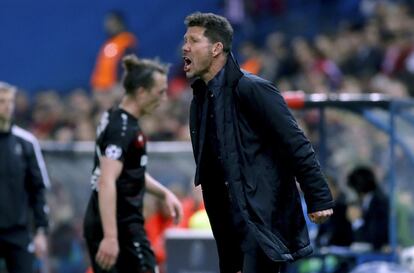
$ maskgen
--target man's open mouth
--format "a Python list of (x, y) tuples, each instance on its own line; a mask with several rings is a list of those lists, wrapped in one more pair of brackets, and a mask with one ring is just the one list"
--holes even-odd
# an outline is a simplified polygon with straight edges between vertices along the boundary
[(191, 69), (190, 68), (192, 61), (191, 59), (185, 56), (183, 57), (184, 65), (184, 71), (187, 72)]

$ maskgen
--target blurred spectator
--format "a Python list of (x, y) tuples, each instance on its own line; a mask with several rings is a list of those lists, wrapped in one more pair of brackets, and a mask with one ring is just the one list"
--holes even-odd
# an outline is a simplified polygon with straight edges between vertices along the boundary
[(74, 227), (72, 223), (68, 222), (63, 222), (56, 227), (51, 234), (51, 251), (55, 260), (53, 264), (54, 272), (65, 273), (85, 272), (87, 265), (87, 258), (84, 253), (85, 253), (83, 242), (81, 237)]
[(192, 189), (191, 194), (181, 200), (183, 208), (183, 217), (182, 224), (181, 222), (182, 227), (191, 228), (190, 220), (193, 215), (199, 211), (201, 211), (205, 210), (205, 209), (202, 196), (202, 192), (200, 188), (198, 187), (192, 187)]
[(38, 138), (42, 140), (47, 139), (52, 137), (56, 129), (66, 122), (64, 114), (64, 106), (60, 97), (55, 90), (48, 90), (37, 93), (34, 102), (32, 117), (33, 121), (30, 129), (34, 134)]
[(91, 85), (97, 110), (99, 116), (105, 111), (114, 105), (116, 101), (120, 101), (123, 91), (122, 87), (120, 85), (122, 70), (122, 59), (126, 54), (136, 53), (137, 47), (137, 39), (134, 34), (128, 31), (125, 23), (125, 19), (119, 11), (111, 11), (105, 16), (104, 27), (107, 34), (108, 38), (101, 47), (97, 57), (95, 66), (91, 76)]
[(189, 220), (189, 228), (192, 229), (196, 229), (211, 230), (211, 227), (209, 219), (206, 211), (205, 208), (204, 208), (197, 211), (193, 214)]
[(74, 139), (77, 141), (87, 141), (93, 139), (95, 136), (95, 130), (94, 126), (90, 120), (85, 120), (87, 119), (79, 121), (76, 125), (74, 135)]
[(245, 1), (250, 12), (250, 14), (258, 18), (262, 17), (261, 16), (269, 14), (270, 15), (276, 15), (280, 14), (285, 11), (285, 0), (249, 0)]
[[(260, 75), (264, 78), (274, 83), (278, 77), (282, 77), (288, 75), (292, 69), (292, 65), (295, 63), (289, 55), (289, 51), (286, 45), (286, 40), (285, 35), (280, 32), (275, 32), (269, 34), (266, 38), (265, 44), (265, 48), (263, 54), (262, 67)], [(279, 87), (281, 81), (279, 79)], [(284, 90), (290, 90), (288, 89), (281, 89)]]
[(127, 31), (124, 16), (118, 11), (111, 11), (106, 15), (104, 23), (105, 31), (109, 38), (104, 43), (99, 51), (94, 69), (91, 76), (91, 85), (93, 90), (99, 92), (108, 92), (120, 81), (121, 65), (121, 61), (122, 57), (130, 53), (135, 53), (137, 45), (137, 40), (134, 34)]
[[(155, 255), (157, 263), (161, 272), (166, 272), (165, 266), (166, 258), (165, 242), (164, 235), (166, 230), (171, 227), (175, 226), (172, 220), (169, 216), (168, 208), (160, 201), (155, 199), (150, 201), (154, 204), (153, 208), (146, 211), (150, 214), (146, 216), (145, 223), (145, 229)], [(183, 193), (180, 193), (182, 187), (171, 185), (169, 188), (179, 197), (183, 207), (183, 216), (181, 222), (175, 227), (181, 228), (190, 228), (189, 223), (192, 216), (197, 212), (204, 209), (204, 205), (203, 203), (200, 189), (194, 188), (191, 194), (187, 196), (183, 196)]]
[(260, 55), (260, 52), (256, 46), (252, 41), (245, 41), (240, 47), (239, 52), (240, 50), (241, 58), (244, 60), (240, 67), (245, 70), (253, 74), (257, 75), (261, 72), (262, 66), (262, 59)]
[[(414, 202), (413, 197), (410, 193), (410, 189), (402, 189), (397, 195), (397, 199), (396, 210), (398, 242), (402, 247), (414, 246), (414, 208), (413, 206)], [(414, 259), (413, 264), (414, 266)]]
[(51, 188), (51, 193), (48, 199), (50, 206), (50, 215), (53, 220), (53, 225), (60, 226), (61, 224), (70, 222), (75, 216), (73, 201), (67, 188), (64, 187), (63, 183), (56, 178), (52, 177), (54, 182)]
[(228, 20), (234, 25), (241, 25), (246, 19), (246, 15), (245, 0), (224, 0), (224, 5), (225, 15)]
[(19, 90), (16, 94), (15, 102), (14, 121), (18, 126), (22, 126), (24, 128), (28, 128), (30, 125), (32, 108), (30, 99), (25, 91), (21, 90)]
[(388, 235), (389, 231), (388, 227), (389, 215), (389, 202), (379, 185), (372, 169), (364, 166), (357, 166), (348, 176), (347, 185), (357, 193), (358, 199), (358, 203), (348, 208), (347, 214), (348, 218), (351, 222), (354, 233), (354, 242), (361, 242), (368, 243), (370, 248), (376, 250), (380, 250), (389, 244), (389, 240)]
[(148, 240), (150, 241), (151, 247), (154, 252), (157, 264), (161, 272), (165, 272), (164, 264), (166, 260), (166, 254), (164, 240), (164, 234), (167, 229), (174, 226), (172, 220), (169, 216), (169, 212), (167, 208), (158, 200), (154, 200), (155, 207), (154, 205), (155, 212), (148, 216), (145, 220), (145, 230), (147, 234)]
[(350, 246), (353, 239), (352, 228), (351, 224), (347, 218), (346, 211), (347, 213), (347, 202), (345, 194), (343, 193), (334, 177), (330, 176), (327, 176), (328, 185), (330, 189), (335, 202), (334, 210), (334, 214), (324, 223), (319, 226), (319, 228), (316, 240), (316, 245), (321, 246)]

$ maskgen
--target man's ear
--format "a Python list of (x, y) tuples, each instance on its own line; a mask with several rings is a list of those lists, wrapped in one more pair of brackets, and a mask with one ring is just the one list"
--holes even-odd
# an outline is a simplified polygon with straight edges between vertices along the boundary
[(217, 42), (213, 44), (212, 53), (214, 58), (215, 57), (216, 57), (223, 52), (224, 47), (222, 43), (221, 42)]
[(142, 87), (143, 86), (139, 87), (135, 90), (135, 96), (138, 97), (143, 95), (141, 94), (143, 94), (147, 91)]

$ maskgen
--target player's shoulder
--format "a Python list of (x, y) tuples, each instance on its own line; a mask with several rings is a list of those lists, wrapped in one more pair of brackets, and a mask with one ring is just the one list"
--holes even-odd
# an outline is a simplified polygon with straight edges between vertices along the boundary
[(254, 74), (248, 72), (244, 70), (242, 70), (243, 75), (242, 76), (239, 81), (239, 86), (249, 88), (259, 87), (273, 85), (271, 82), (265, 79)]
[(33, 145), (38, 145), (38, 141), (34, 135), (30, 132), (16, 125), (13, 125), (11, 129), (11, 131), (12, 135), (16, 137), (18, 139), (24, 142), (29, 143)]
[(125, 111), (119, 108), (115, 108), (117, 109), (111, 109), (108, 113), (106, 119), (107, 127), (106, 129), (107, 133), (122, 136), (128, 136), (135, 133), (137, 130), (138, 125), (137, 120), (136, 118), (129, 114)]
[(243, 75), (240, 79), (236, 91), (240, 98), (248, 100), (253, 97), (267, 95), (271, 93), (275, 94), (280, 93), (276, 86), (269, 81), (258, 76), (247, 72), (242, 70)]

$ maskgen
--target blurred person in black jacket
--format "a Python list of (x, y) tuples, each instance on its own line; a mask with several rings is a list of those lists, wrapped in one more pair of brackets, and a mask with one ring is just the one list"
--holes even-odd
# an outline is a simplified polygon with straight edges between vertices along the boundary
[(388, 198), (383, 192), (379, 185), (372, 169), (365, 166), (358, 166), (348, 175), (347, 182), (349, 187), (355, 190), (358, 196), (358, 204), (349, 207), (347, 213), (348, 217), (352, 223), (354, 242), (361, 242), (368, 243), (375, 250), (380, 250), (390, 242), (388, 236), (389, 230), (388, 226), (389, 220), (389, 202)]
[(353, 238), (351, 222), (347, 218), (347, 202), (346, 197), (344, 193), (339, 187), (337, 180), (331, 176), (327, 176), (328, 184), (335, 202), (334, 209), (334, 213), (331, 218), (324, 223), (320, 225), (316, 239), (316, 245), (321, 247), (322, 246), (350, 246), (352, 242)]
[[(13, 124), (12, 117), (15, 104), (16, 88), (4, 82), (0, 82), (0, 206), (0, 258), (4, 258), (9, 273), (26, 273), (33, 272), (33, 253), (40, 258), (45, 257), (47, 250), (47, 239), (45, 233), (48, 226), (47, 206), (45, 200), (45, 190), (50, 183), (38, 141), (31, 133)], [(33, 217), (35, 230), (33, 242), (31, 236), (31, 221)]]

